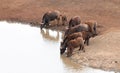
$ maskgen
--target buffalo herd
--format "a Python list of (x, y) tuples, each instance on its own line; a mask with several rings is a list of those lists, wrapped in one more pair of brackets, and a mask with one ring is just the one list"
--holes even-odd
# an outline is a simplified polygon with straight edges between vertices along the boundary
[(75, 16), (73, 17), (68, 21), (67, 18), (66, 16), (62, 14), (58, 11), (57, 10), (55, 11), (50, 11), (46, 12), (43, 16), (41, 25), (41, 29), (47, 26), (49, 26), (51, 20), (52, 21), (57, 20), (57, 24), (55, 25), (59, 25), (60, 23), (60, 21), (62, 21), (61, 25), (64, 25), (68, 22), (68, 28), (66, 30), (64, 34), (62, 42), (60, 44), (60, 52), (61, 56), (66, 50), (67, 56), (68, 57), (72, 56), (72, 53), (75, 48), (79, 47), (79, 50), (83, 50), (81, 51), (85, 52), (85, 44), (88, 45), (89, 45), (89, 40), (91, 37), (95, 37), (97, 34), (97, 22), (93, 20), (90, 20), (83, 23), (81, 23), (81, 20), (79, 16)]

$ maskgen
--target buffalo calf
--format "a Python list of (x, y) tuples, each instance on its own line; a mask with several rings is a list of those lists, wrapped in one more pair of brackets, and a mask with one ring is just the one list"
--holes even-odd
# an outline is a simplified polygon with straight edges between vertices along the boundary
[(60, 49), (60, 53), (63, 54), (65, 51), (67, 47), (67, 57), (70, 57), (71, 56), (74, 49), (78, 47), (79, 47), (79, 50), (83, 50), (85, 53), (84, 45), (84, 41), (82, 37), (78, 37), (78, 38), (68, 41), (65, 46)]

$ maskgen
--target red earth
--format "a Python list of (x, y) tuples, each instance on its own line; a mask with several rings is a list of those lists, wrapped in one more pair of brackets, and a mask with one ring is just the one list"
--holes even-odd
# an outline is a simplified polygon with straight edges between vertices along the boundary
[[(88, 20), (96, 20), (99, 26), (98, 31), (105, 34), (100, 35), (95, 38), (91, 39), (90, 44), (91, 42), (90, 46), (87, 46), (86, 49), (86, 53), (84, 54), (81, 53), (80, 56), (79, 55), (79, 53), (72, 56), (72, 60), (78, 61), (77, 64), (81, 64), (80, 63), (85, 61), (85, 63), (86, 63), (93, 67), (106, 69), (115, 70), (120, 70), (120, 45), (119, 47), (120, 41), (120, 35), (119, 31), (120, 27), (120, 0), (0, 0), (0, 18), (1, 22), (3, 20), (19, 22), (31, 23), (31, 25), (35, 26), (39, 26), (40, 22), (41, 24), (41, 19), (44, 13), (48, 11), (57, 10), (64, 14), (68, 17), (68, 21), (71, 17), (76, 16), (80, 16), (81, 18), (82, 23), (83, 23)], [(61, 31), (65, 30), (65, 27), (63, 26), (57, 26), (49, 28), (59, 30)], [(78, 55), (79, 57), (77, 57)], [(82, 58), (82, 61), (81, 60)]]

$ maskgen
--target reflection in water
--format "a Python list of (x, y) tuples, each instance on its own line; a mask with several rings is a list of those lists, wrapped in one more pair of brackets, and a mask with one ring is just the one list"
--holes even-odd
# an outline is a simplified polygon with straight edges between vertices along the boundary
[[(49, 30), (43, 31), (40, 31), (40, 29), (35, 27), (31, 27), (27, 25), (17, 24), (19, 23), (14, 23), (0, 22), (0, 59), (0, 73), (114, 73), (112, 72), (107, 72), (100, 70), (79, 66), (73, 63), (67, 58), (64, 56), (62, 56), (60, 57), (59, 47), (60, 43), (61, 38), (60, 40), (62, 34), (60, 33)], [(55, 43), (53, 42), (54, 40), (55, 42)], [(41, 32), (41, 34), (39, 33)], [(55, 34), (57, 35), (54, 35)]]
[[(54, 41), (58, 42), (60, 38), (60, 33), (57, 31), (52, 31), (47, 29), (45, 30), (44, 28), (42, 31), (41, 29), (41, 34), (43, 38), (48, 39), (46, 40)], [(54, 35), (54, 36), (53, 37), (53, 35)]]

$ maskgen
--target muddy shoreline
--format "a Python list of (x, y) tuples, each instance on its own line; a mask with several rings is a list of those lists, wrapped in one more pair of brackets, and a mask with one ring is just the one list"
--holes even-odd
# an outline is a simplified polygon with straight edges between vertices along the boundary
[(120, 72), (120, 60), (119, 55), (120, 51), (119, 47), (120, 47), (119, 45), (120, 41), (120, 30), (115, 30), (113, 31), (108, 31), (104, 32), (107, 34), (100, 35), (95, 38), (91, 39), (90, 44), (90, 45), (85, 47), (86, 51), (85, 53), (76, 51), (75, 52), (74, 54), (70, 59), (77, 64), (82, 64), (86, 66), (91, 66), (89, 67), (97, 68), (110, 71), (116, 71)]

